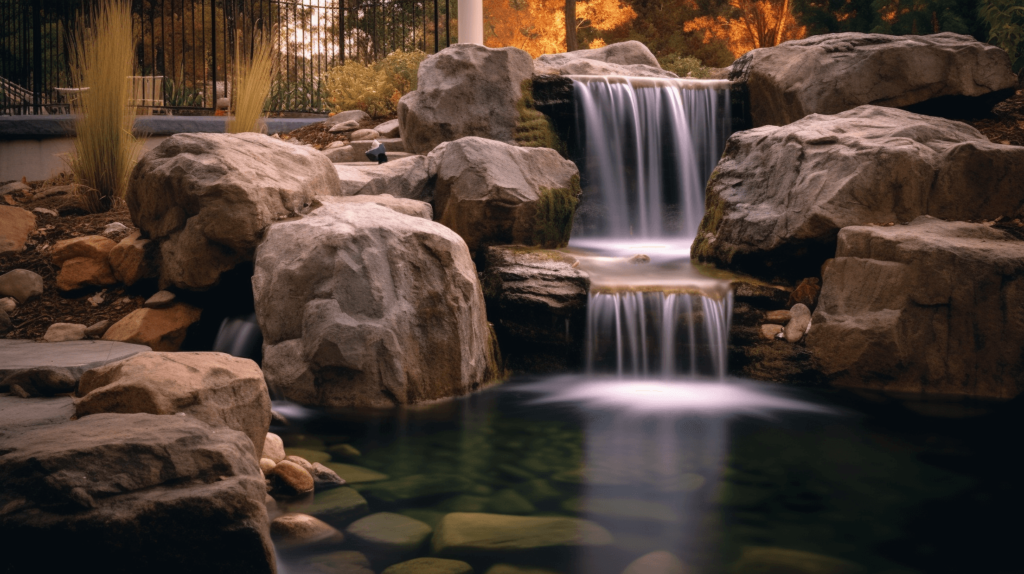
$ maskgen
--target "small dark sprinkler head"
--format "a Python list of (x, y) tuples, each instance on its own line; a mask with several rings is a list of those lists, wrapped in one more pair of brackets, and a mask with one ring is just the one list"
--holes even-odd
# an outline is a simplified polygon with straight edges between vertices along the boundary
[(372, 160), (376, 160), (380, 164), (386, 163), (388, 160), (386, 156), (385, 145), (374, 139), (373, 143), (373, 147), (365, 152), (366, 156)]

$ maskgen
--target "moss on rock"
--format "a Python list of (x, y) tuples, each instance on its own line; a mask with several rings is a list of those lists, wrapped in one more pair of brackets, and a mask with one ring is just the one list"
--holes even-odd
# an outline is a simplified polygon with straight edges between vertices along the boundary
[(556, 150), (565, 157), (566, 147), (557, 134), (552, 120), (547, 116), (535, 108), (532, 87), (532, 79), (526, 79), (521, 86), (522, 96), (516, 106), (519, 113), (519, 118), (516, 123), (513, 136), (516, 143), (523, 147), (544, 147)]
[(572, 175), (569, 188), (541, 188), (541, 195), (538, 201), (533, 237), (533, 244), (547, 248), (563, 247), (567, 245), (571, 234), (573, 217), (581, 194), (580, 180), (578, 175)]

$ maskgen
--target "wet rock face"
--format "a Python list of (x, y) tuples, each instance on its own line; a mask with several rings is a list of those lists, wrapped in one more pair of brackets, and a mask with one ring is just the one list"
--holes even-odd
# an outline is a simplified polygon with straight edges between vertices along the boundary
[(494, 325), (507, 368), (523, 372), (565, 372), (582, 366), (588, 296), (590, 281), (588, 275), (575, 267), (575, 258), (556, 251), (536, 250), (512, 246), (491, 246), (486, 251), (482, 281), (489, 319)]
[(707, 210), (692, 249), (694, 259), (768, 278), (777, 277), (792, 281), (819, 275), (820, 265), (835, 253), (836, 235), (845, 226), (907, 222), (923, 214), (951, 220), (976, 220), (1020, 216), (1024, 207), (1024, 147), (993, 144), (968, 124), (875, 106), (863, 106), (834, 116), (813, 115), (783, 127), (767, 126), (733, 134), (707, 188)]
[(162, 286), (173, 285), (181, 289), (204, 290), (218, 284), (221, 274), (252, 258), (267, 226), (278, 220), (296, 215), (317, 195), (340, 195), (340, 183), (329, 158), (312, 148), (296, 145), (259, 134), (177, 134), (169, 138), (141, 158), (131, 176), (126, 199), (134, 222), (144, 235), (160, 244), (160, 281)]
[(51, 572), (100, 569), (106, 572), (206, 573), (225, 572), (275, 573), (276, 568), (264, 501), (265, 489), (262, 476), (253, 456), (251, 441), (241, 432), (213, 428), (189, 416), (100, 414), (62, 423), (0, 429), (0, 533), (5, 545), (4, 566), (14, 572)]
[(464, 242), (451, 230), (435, 222), (408, 216), (377, 204), (327, 203), (299, 220), (273, 225), (257, 252), (253, 282), (257, 317), (265, 338), (263, 367), (268, 383), (285, 397), (304, 404), (331, 406), (388, 406), (462, 395), (488, 382), (496, 371), (479, 280)]
[(418, 75), (418, 89), (403, 96), (399, 102), (398, 113), (401, 135), (409, 152), (425, 154), (441, 143), (469, 136), (477, 136), (513, 144), (514, 130), (520, 115), (517, 106), (522, 96), (521, 85), (533, 75), (533, 61), (528, 53), (516, 48), (493, 49), (473, 44), (455, 44), (429, 57), (420, 64)]
[(821, 371), (835, 385), (899, 391), (1012, 398), (1024, 389), (1024, 241), (985, 225), (944, 221), (923, 217), (906, 226), (882, 227), (851, 226), (841, 230), (836, 258), (825, 267), (821, 295), (806, 343)]
[(571, 232), (572, 221), (580, 194), (578, 168), (552, 149), (519, 147), (477, 137), (467, 137), (443, 145), (431, 152), (427, 159), (438, 167), (434, 195), (435, 216), (438, 221), (457, 232), (466, 242), (472, 254), (476, 254), (482, 246), (498, 244), (534, 245), (550, 248), (566, 246)]
[(979, 42), (972, 37), (947, 32), (924, 36), (896, 36), (856, 33), (825, 34), (783, 43), (779, 46), (751, 51), (733, 65), (731, 79), (743, 81), (748, 85), (753, 126), (784, 125), (812, 114), (835, 114), (866, 104), (902, 108), (947, 117), (963, 117), (987, 113), (995, 104), (1012, 95), (1018, 83), (1007, 54), (997, 47)]

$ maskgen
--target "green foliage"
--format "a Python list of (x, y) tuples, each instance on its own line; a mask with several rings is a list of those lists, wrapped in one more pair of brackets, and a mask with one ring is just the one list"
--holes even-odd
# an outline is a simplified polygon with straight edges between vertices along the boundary
[(981, 17), (989, 27), (989, 41), (1002, 48), (1010, 55), (1014, 72), (1020, 72), (1024, 67), (1024, 5), (1019, 4), (1019, 0), (983, 0), (979, 6), (979, 13)]
[(522, 147), (544, 147), (556, 150), (564, 156), (566, 152), (566, 147), (557, 134), (550, 118), (535, 108), (532, 90), (532, 79), (526, 79), (522, 84), (521, 88), (522, 96), (517, 105), (519, 115), (513, 135), (515, 142)]
[(204, 95), (200, 90), (188, 84), (183, 77), (183, 69), (179, 67), (179, 71), (176, 79), (169, 78), (165, 77), (163, 83), (163, 98), (165, 106), (174, 107), (203, 107), (205, 103)]
[(548, 248), (558, 248), (567, 245), (571, 234), (573, 217), (580, 200), (581, 191), (579, 176), (574, 174), (568, 188), (542, 188), (534, 228), (533, 244)]
[(678, 75), (679, 77), (706, 78), (710, 77), (710, 69), (701, 62), (698, 58), (691, 56), (681, 56), (677, 54), (670, 54), (658, 58), (659, 63), (662, 68)]
[(323, 81), (326, 104), (331, 111), (338, 112), (356, 109), (362, 110), (376, 118), (388, 117), (396, 115), (398, 102), (403, 95), (416, 89), (418, 66), (428, 56), (420, 51), (395, 51), (382, 60), (369, 65), (353, 61), (347, 62), (328, 71)]
[(315, 112), (326, 110), (326, 104), (324, 100), (324, 92), (323, 87), (308, 81), (289, 82), (279, 75), (272, 85), (270, 93), (264, 108), (264, 112), (281, 111), (293, 111), (297, 110)]
[(84, 208), (91, 212), (108, 211), (125, 193), (129, 176), (139, 149), (139, 143), (133, 135), (136, 110), (131, 104), (131, 76), (135, 74), (130, 4), (124, 1), (108, 0), (100, 5), (90, 21), (90, 28), (81, 21), (72, 54), (72, 76), (75, 87), (82, 89), (72, 101), (71, 108), (75, 115), (76, 145), (69, 165), (81, 187), (80, 198)]

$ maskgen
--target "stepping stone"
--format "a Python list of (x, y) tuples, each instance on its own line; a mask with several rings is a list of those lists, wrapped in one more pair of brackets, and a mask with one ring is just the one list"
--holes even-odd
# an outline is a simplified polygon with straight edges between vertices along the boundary
[(77, 378), (90, 369), (121, 360), (142, 352), (147, 352), (151, 350), (149, 346), (110, 341), (95, 341), (89, 340), (49, 343), (15, 339), (0, 339), (0, 380), (15, 371), (45, 366), (66, 368)]
[(335, 472), (349, 484), (355, 484), (382, 481), (389, 480), (389, 476), (367, 468), (355, 465), (341, 463), (325, 462), (324, 465)]
[(349, 525), (345, 532), (346, 536), (360, 549), (373, 559), (394, 563), (416, 555), (426, 543), (433, 531), (430, 526), (418, 520), (394, 513), (383, 512), (361, 518)]
[(325, 452), (303, 448), (285, 448), (286, 454), (290, 456), (298, 456), (312, 463), (325, 463), (331, 460), (330, 454)]
[(382, 574), (473, 574), (473, 570), (472, 566), (465, 562), (453, 560), (434, 558), (417, 558), (412, 560), (393, 565), (384, 570)]
[(366, 500), (354, 489), (347, 487), (341, 487), (315, 494), (312, 503), (300, 503), (287, 506), (287, 512), (299, 512), (312, 515), (338, 528), (346, 526), (352, 521), (368, 513), (368, 506)]
[(0, 436), (23, 429), (35, 426), (70, 422), (74, 412), (73, 399), (69, 396), (65, 396), (50, 398), (23, 398), (11, 396), (0, 396)]
[(431, 542), (431, 553), (439, 557), (466, 559), (496, 559), (525, 555), (540, 551), (552, 551), (570, 554), (583, 548), (611, 545), (612, 537), (607, 530), (595, 523), (579, 519), (559, 517), (529, 517), (476, 513), (451, 513), (446, 516), (437, 527)]

